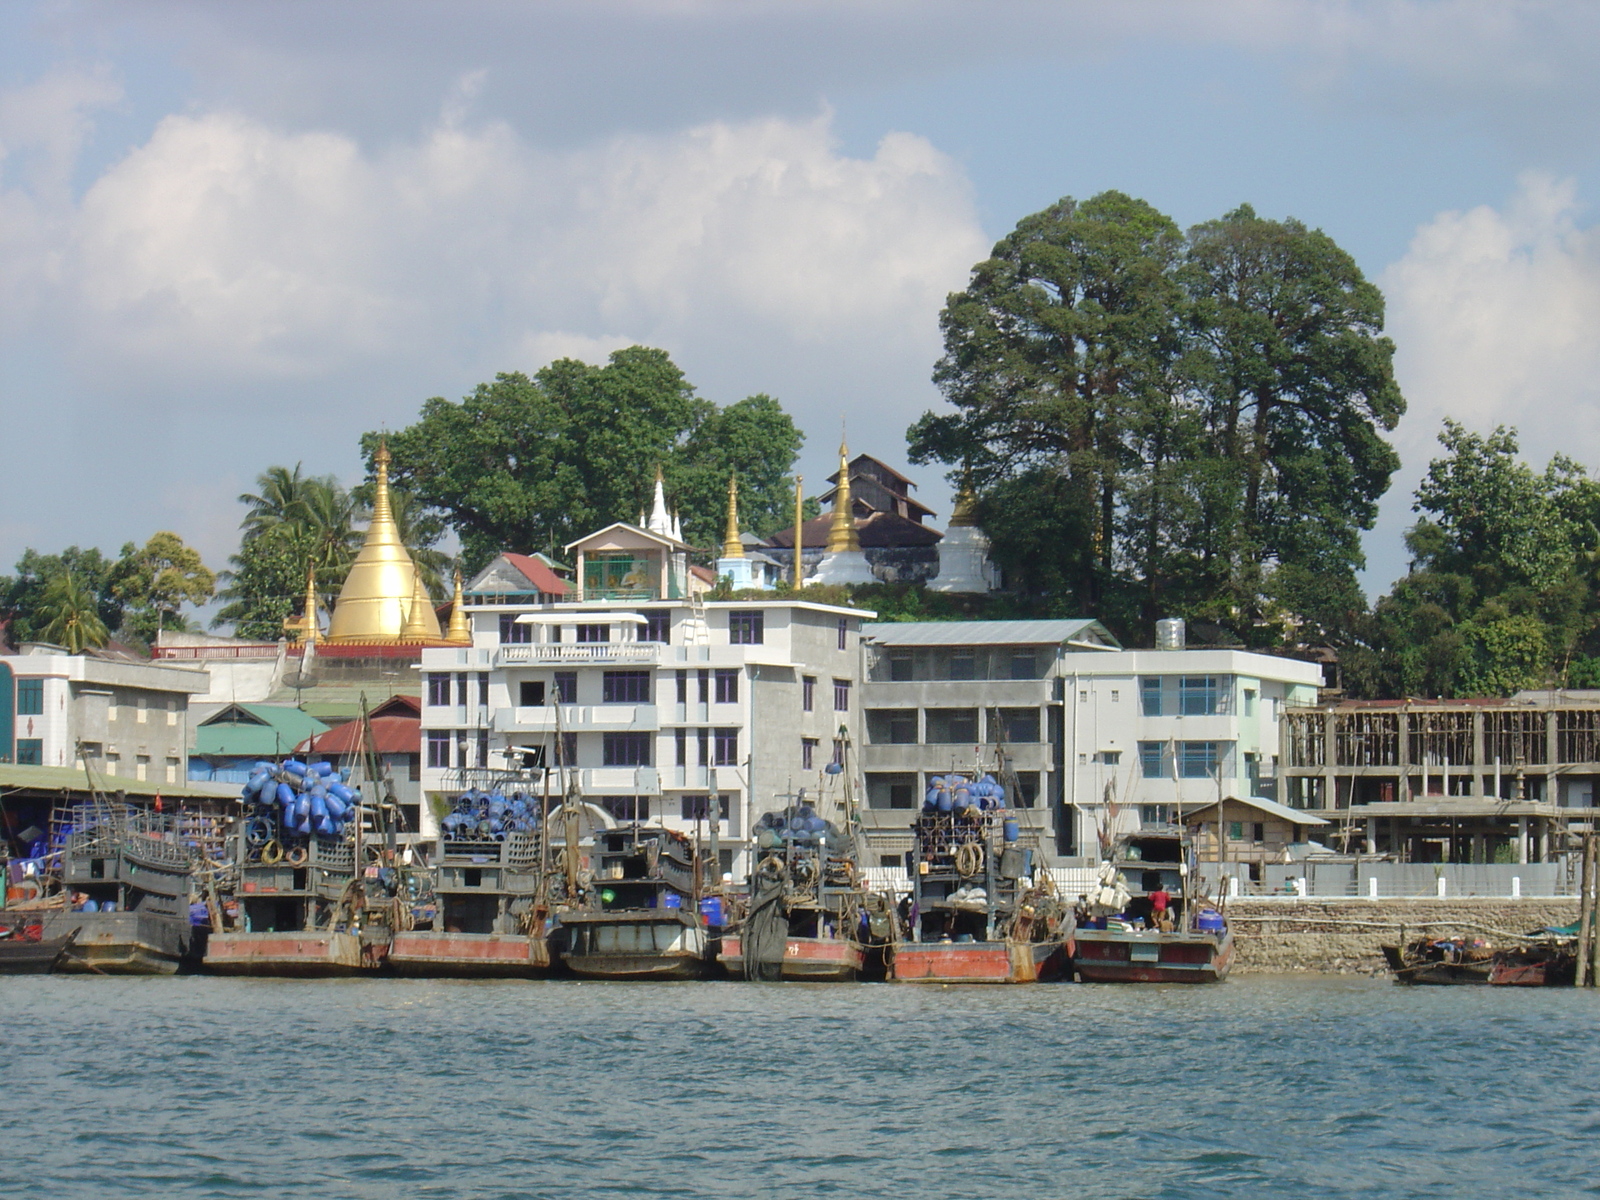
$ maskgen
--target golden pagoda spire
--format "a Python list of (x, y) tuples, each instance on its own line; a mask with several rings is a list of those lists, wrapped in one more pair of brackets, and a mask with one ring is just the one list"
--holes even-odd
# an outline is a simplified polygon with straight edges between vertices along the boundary
[(745, 554), (739, 532), (738, 519), (736, 475), (730, 474), (728, 489), (727, 521), (722, 558), (744, 558)]
[(970, 467), (963, 470), (961, 483), (954, 501), (953, 511), (949, 523), (949, 528), (974, 527), (977, 523), (975, 512), (977, 500), (971, 486)]
[[(419, 573), (413, 570), (413, 591), (407, 612), (406, 620), (400, 635), (400, 640), (406, 642), (420, 641), (439, 638), (437, 619)], [(424, 614), (432, 618), (432, 630), (431, 635)]]
[(793, 582), (797, 591), (803, 586), (802, 550), (803, 546), (803, 477), (798, 475), (795, 478)]
[(861, 548), (853, 517), (849, 476), (848, 451), (846, 443), (842, 441), (840, 449), (840, 469), (834, 497), (834, 505), (826, 547), (826, 553), (859, 552)]
[(466, 616), (462, 577), (459, 570), (454, 573), (454, 591), (451, 614), (445, 640), (451, 644), (470, 645), (472, 641), (471, 626)]
[(283, 627), (286, 632), (296, 637), (304, 645), (313, 645), (317, 640), (319, 632), (317, 618), (318, 599), (315, 575), (315, 563), (309, 563), (307, 575), (307, 588), (302, 613), (299, 618), (287, 617), (283, 618)]
[(336, 602), (325, 640), (330, 642), (392, 644), (412, 635), (406, 632), (415, 623), (419, 628), (418, 639), (439, 640), (440, 632), (431, 604), (413, 605), (420, 583), (416, 568), (401, 539), (394, 519), (389, 490), (388, 470), (391, 458), (384, 441), (375, 455), (376, 489), (371, 519), (362, 548), (351, 567)]

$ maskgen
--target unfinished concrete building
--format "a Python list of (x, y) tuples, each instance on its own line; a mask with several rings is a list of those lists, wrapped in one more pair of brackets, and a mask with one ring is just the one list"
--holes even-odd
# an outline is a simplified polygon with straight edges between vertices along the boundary
[(1508, 700), (1404, 701), (1348, 701), (1286, 711), (1281, 728), (1280, 767), (1286, 804), (1330, 819), (1335, 848), (1361, 853), (1393, 855), (1402, 862), (1509, 863), (1546, 862), (1565, 848), (1567, 831), (1593, 822), (1596, 783), (1600, 781), (1600, 693), (1522, 693)]

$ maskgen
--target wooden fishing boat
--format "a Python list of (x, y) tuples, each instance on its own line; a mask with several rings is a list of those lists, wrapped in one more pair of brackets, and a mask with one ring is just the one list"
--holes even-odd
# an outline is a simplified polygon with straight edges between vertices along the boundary
[(382, 963), (374, 956), (366, 953), (358, 934), (330, 929), (290, 931), (214, 933), (210, 939), (205, 961), (206, 969), (215, 974), (288, 978), (331, 978), (369, 973)]
[(0, 920), (0, 974), (39, 974), (53, 971), (74, 940), (75, 933), (53, 938), (44, 938), (43, 925), (35, 915), (14, 916), (8, 921)]
[(1577, 957), (1574, 945), (1545, 941), (1514, 948), (1498, 950), (1494, 954), (1488, 980), (1490, 986), (1541, 987), (1574, 985), (1576, 979)]
[(1224, 979), (1233, 965), (1234, 945), (1231, 933), (1225, 929), (1219, 933), (1186, 932), (1164, 933), (1158, 930), (1112, 931), (1093, 929), (1077, 930), (1072, 963), (1079, 979), (1086, 982), (1213, 983)]
[[(791, 935), (784, 939), (783, 955), (778, 973), (780, 979), (813, 982), (848, 982), (857, 979), (866, 964), (866, 953), (862, 946), (839, 937), (817, 938), (796, 937)], [(747, 978), (742, 935), (737, 932), (723, 935), (718, 961), (733, 978)]]
[(1494, 964), (1495, 952), (1487, 943), (1460, 938), (1450, 939), (1423, 938), (1403, 945), (1385, 945), (1381, 947), (1385, 960), (1397, 982), (1410, 985), (1487, 985)]

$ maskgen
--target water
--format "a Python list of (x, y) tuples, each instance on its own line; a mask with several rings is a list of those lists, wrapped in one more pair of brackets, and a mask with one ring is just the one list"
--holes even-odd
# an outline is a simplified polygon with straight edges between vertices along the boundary
[(0, 1194), (81, 1197), (525, 1198), (776, 1197), (1036, 1198), (1574, 1196), (1600, 1193), (1600, 995), (1567, 990), (1405, 989), (1366, 979), (1243, 977), (1215, 987), (1054, 986), (928, 989), (886, 986), (272, 981), (37, 977), (0, 979), (6, 1017)]

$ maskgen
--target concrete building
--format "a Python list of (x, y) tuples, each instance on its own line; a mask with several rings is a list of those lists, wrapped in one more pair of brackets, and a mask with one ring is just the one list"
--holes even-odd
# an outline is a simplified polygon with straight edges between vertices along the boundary
[(83, 769), (77, 747), (80, 742), (90, 765), (105, 776), (182, 785), (186, 779), (190, 697), (208, 691), (208, 677), (198, 669), (142, 662), (121, 656), (73, 655), (58, 647), (26, 644), (17, 655), (0, 656), (13, 679), (12, 731), (0, 750), (13, 763)]
[(484, 594), (468, 599), (472, 646), (427, 648), (422, 652), (422, 829), (432, 834), (442, 809), (464, 787), (497, 785), (542, 791), (548, 769), (551, 792), (558, 797), (568, 777), (616, 820), (648, 820), (709, 838), (714, 818), (724, 870), (743, 871), (750, 822), (798, 789), (840, 788), (842, 777), (825, 775), (841, 733), (860, 744), (860, 627), (871, 612), (798, 601), (713, 602), (659, 598), (651, 584), (672, 595), (671, 545), (660, 545), (661, 569), (641, 572), (624, 587), (633, 599), (603, 598), (612, 587), (594, 579), (591, 539), (586, 539), (580, 576), (587, 601), (555, 604), (497, 603)]
[(910, 842), (908, 827), (931, 776), (957, 771), (993, 771), (1012, 787), (1019, 819), (1064, 861), (1096, 860), (1103, 839), (1141, 824), (1166, 823), (1221, 796), (1274, 798), (1279, 721), (1287, 704), (1314, 702), (1322, 673), (1315, 664), (1229, 649), (1124, 650), (1097, 621), (1074, 620), (873, 624), (865, 627), (866, 654), (864, 700), (867, 742), (861, 753), (873, 843), (885, 866), (897, 861)]

